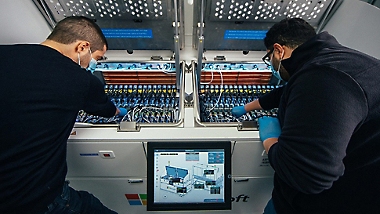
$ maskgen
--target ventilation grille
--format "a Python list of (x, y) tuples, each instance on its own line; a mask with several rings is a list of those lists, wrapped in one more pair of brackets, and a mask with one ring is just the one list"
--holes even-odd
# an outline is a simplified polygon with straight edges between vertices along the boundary
[(90, 18), (99, 19), (112, 19), (116, 18), (125, 19), (162, 19), (166, 18), (167, 14), (168, 5), (168, 1), (164, 0), (92, 0), (46, 0), (45, 2), (48, 7), (57, 21), (69, 16), (85, 16)]
[(330, 4), (332, 0), (291, 0), (289, 1), (281, 0), (212, 0), (211, 7), (210, 19), (216, 21), (248, 21), (271, 22), (276, 22), (286, 17), (298, 18), (302, 18), (311, 22), (318, 22)]

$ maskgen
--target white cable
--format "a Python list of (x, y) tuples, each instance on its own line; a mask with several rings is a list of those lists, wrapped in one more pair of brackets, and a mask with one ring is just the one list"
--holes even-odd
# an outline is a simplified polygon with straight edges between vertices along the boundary
[(127, 110), (129, 111), (122, 117), (121, 121), (124, 121), (126, 117), (130, 114), (131, 110)]
[(220, 74), (221, 78), (220, 93), (217, 101), (214, 106), (210, 109), (207, 111), (211, 112), (216, 106), (219, 102), (222, 94), (223, 92), (223, 77), (220, 67), (218, 71)]
[(172, 68), (172, 64), (168, 64), (170, 65), (169, 68), (165, 69), (162, 70), (163, 73), (167, 74), (171, 74), (175, 73), (175, 69), (174, 72), (170, 72)]
[(142, 110), (147, 109), (152, 109), (159, 110), (163, 111), (163, 109), (161, 108), (149, 106), (145, 107), (144, 107), (139, 110), (139, 114)]
[(142, 117), (146, 122), (151, 123), (151, 122), (144, 117)]
[(210, 84), (213, 80), (214, 76), (213, 73), (213, 69), (211, 72), (212, 77), (210, 81), (211, 82), (206, 83), (200, 82), (202, 84)]
[[(138, 107), (139, 106), (135, 106), (133, 109), (132, 114), (132, 121), (134, 121), (135, 119), (135, 111)], [(138, 120), (136, 120), (136, 121), (137, 121)]]

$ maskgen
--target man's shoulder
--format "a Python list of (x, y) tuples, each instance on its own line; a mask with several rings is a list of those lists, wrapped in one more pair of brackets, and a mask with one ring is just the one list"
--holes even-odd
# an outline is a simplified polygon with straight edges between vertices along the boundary
[(3, 49), (22, 49), (35, 48), (42, 47), (42, 45), (38, 44), (2, 44), (1, 46), (0, 44), (0, 48)]
[(3, 55), (16, 55), (14, 56), (26, 55), (26, 54), (37, 58), (37, 55), (39, 58), (44, 57), (40, 55), (53, 56), (57, 54), (61, 54), (55, 50), (46, 46), (39, 44), (6, 44), (4, 45), (0, 45), (0, 53)]
[(34, 51), (30, 54), (35, 55), (35, 52), (40, 52), (38, 51), (50, 53), (56, 52), (59, 53), (59, 52), (47, 46), (39, 44), (2, 44), (4, 45), (0, 45), (0, 49), (2, 50), (17, 51)]

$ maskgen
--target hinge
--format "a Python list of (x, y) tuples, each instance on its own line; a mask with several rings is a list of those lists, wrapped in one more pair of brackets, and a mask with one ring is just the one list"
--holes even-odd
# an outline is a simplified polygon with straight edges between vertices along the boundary
[(117, 131), (120, 132), (139, 132), (141, 128), (137, 123), (138, 122), (122, 121), (119, 125)]
[(192, 73), (192, 65), (191, 64), (187, 65), (189, 64), (185, 64), (185, 73)]
[(151, 56), (151, 60), (157, 61), (162, 60), (164, 59), (160, 56)]
[(193, 93), (189, 94), (185, 94), (184, 105), (185, 108), (192, 108), (194, 107), (193, 94)]

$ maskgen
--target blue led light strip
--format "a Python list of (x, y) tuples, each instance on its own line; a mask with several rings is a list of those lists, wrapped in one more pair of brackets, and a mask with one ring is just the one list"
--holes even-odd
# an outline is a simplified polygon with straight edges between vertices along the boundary
[(224, 35), (224, 39), (227, 40), (227, 39), (234, 40), (260, 40), (264, 39), (265, 36), (267, 31), (263, 30), (226, 30)]
[(106, 38), (139, 38), (152, 39), (153, 37), (152, 29), (102, 29), (102, 31)]

